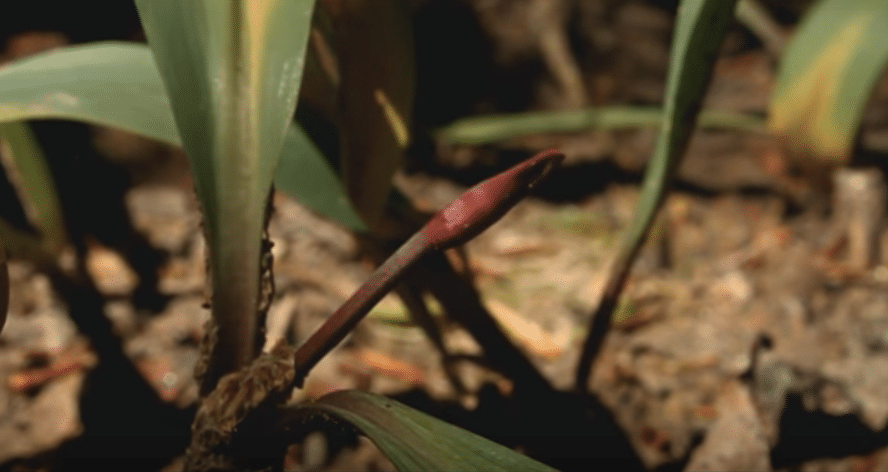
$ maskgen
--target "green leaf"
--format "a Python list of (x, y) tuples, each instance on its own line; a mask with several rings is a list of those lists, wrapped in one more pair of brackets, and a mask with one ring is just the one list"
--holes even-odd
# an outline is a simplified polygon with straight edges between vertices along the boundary
[(822, 0), (814, 5), (797, 29), (781, 61), (770, 103), (769, 126), (781, 138), (790, 154), (813, 157), (837, 164), (843, 163), (849, 159), (866, 102), (888, 59), (888, 42), (884, 39), (888, 26), (888, 4), (883, 0)]
[(18, 194), (30, 223), (39, 231), (40, 246), (49, 254), (57, 255), (68, 241), (60, 202), (54, 181), (42, 149), (26, 123), (0, 123), (0, 156), (3, 160), (7, 176)]
[[(499, 141), (524, 135), (560, 132), (576, 132), (592, 128), (601, 129), (619, 129), (660, 126), (663, 111), (659, 108), (635, 107), (602, 107), (563, 111), (531, 112), (474, 117), (458, 120), (435, 131), (435, 135), (440, 139), (457, 144), (478, 145)], [(765, 129), (763, 120), (756, 116), (742, 113), (708, 110), (701, 113), (698, 125), (705, 127), (734, 129), (762, 133)]]
[(196, 0), (185, 2), (174, 0), (135, 0), (139, 15), (168, 94), (183, 146), (189, 158), (204, 217), (210, 255), (213, 315), (218, 329), (218, 339), (205, 387), (214, 386), (219, 376), (248, 364), (255, 355), (256, 310), (260, 296), (259, 281), (261, 241), (266, 203), (274, 171), (281, 153), (285, 134), (295, 108), (313, 10), (313, 0)]
[(318, 410), (349, 422), (370, 438), (400, 471), (554, 471), (555, 469), (533, 460), (510, 449), (385, 397), (360, 391), (339, 391), (325, 396), (313, 403), (299, 407), (301, 409)]
[(365, 232), (367, 228), (360, 217), (352, 207), (342, 185), (335, 172), (315, 145), (300, 127), (292, 125), (287, 132), (284, 143), (284, 151), (275, 174), (274, 183), (276, 188), (297, 199), (307, 206), (351, 229)]
[(666, 87), (666, 99), (661, 120), (661, 125), (652, 161), (645, 174), (641, 196), (625, 241), (624, 252), (634, 254), (644, 238), (665, 195), (668, 182), (680, 162), (691, 134), (694, 129), (703, 97), (707, 89), (715, 61), (715, 57), (731, 18), (736, 0), (684, 0), (679, 5), (677, 22), (670, 54), (670, 63)]
[(88, 122), (123, 129), (168, 143), (179, 144), (178, 135), (170, 111), (168, 98), (153, 61), (150, 49), (144, 45), (132, 43), (104, 42), (65, 48), (51, 51), (0, 67), (0, 122), (40, 119), (63, 119)]
[[(37, 119), (67, 119), (123, 129), (173, 145), (181, 145), (166, 93), (150, 50), (146, 45), (133, 43), (102, 42), (50, 51), (0, 68), (0, 123)], [(312, 142), (305, 140), (302, 129), (292, 124), (283, 145), (282, 160), (275, 176), (275, 186), (318, 212), (352, 229), (365, 230), (364, 225), (353, 210), (337, 177)]]
[(412, 111), (414, 84), (413, 48), (409, 9), (404, 0), (375, 1), (371, 0), (353, 0), (342, 4), (335, 12), (329, 12), (335, 27), (333, 42), (339, 64), (339, 112), (337, 120), (341, 130), (342, 142), (341, 170), (347, 191), (358, 212), (369, 226), (373, 227), (379, 221), (391, 190), (392, 176), (403, 160), (403, 154), (409, 140), (407, 129)]
[(620, 254), (626, 255), (626, 264), (630, 264), (647, 233), (666, 193), (667, 184), (682, 158), (688, 141), (695, 127), (700, 107), (710, 79), (717, 52), (731, 19), (736, 0), (683, 0), (679, 5), (667, 79), (664, 108), (661, 117), (661, 124), (653, 157), (644, 177), (640, 200), (637, 205)]
[(631, 267), (665, 197), (668, 184), (683, 155), (696, 123), (703, 97), (708, 86), (718, 49), (724, 37), (733, 13), (736, 0), (682, 0), (679, 5), (667, 77), (664, 108), (655, 150), (644, 177), (640, 198), (622, 244), (610, 271), (601, 301), (592, 319), (577, 371), (576, 388), (586, 391), (591, 366), (609, 327), (612, 314)]
[(9, 295), (9, 277), (4, 248), (0, 246), (0, 330), (1, 332), (7, 318)]

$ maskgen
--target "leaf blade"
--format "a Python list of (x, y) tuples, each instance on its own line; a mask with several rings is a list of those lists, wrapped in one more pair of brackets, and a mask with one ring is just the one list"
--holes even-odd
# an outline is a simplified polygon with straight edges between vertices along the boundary
[(716, 54), (732, 17), (736, 0), (682, 0), (679, 5), (667, 77), (664, 107), (656, 145), (643, 180), (640, 199), (636, 204), (633, 216), (609, 273), (600, 303), (592, 317), (576, 373), (575, 388), (584, 392), (588, 390), (588, 380), (593, 362), (609, 329), (619, 295), (625, 284), (632, 265), (663, 201), (672, 176), (680, 162), (695, 125), (713, 68)]
[(148, 47), (140, 44), (119, 42), (100, 42), (54, 50), (0, 67), (0, 122), (8, 122), (38, 119), (66, 119), (116, 127), (171, 144), (179, 144), (178, 134), (172, 117), (168, 98)]
[[(181, 146), (168, 98), (149, 47), (143, 44), (119, 42), (99, 42), (55, 50), (0, 67), (0, 123), (40, 119), (63, 119), (119, 128), (172, 145)], [(300, 138), (290, 139), (292, 132), (304, 137), (304, 132), (296, 125), (294, 130), (288, 130), (281, 157), (282, 163), (275, 173), (275, 185), (289, 195), (315, 211), (349, 228), (362, 231), (367, 229), (353, 209), (338, 178), (312, 143)]]
[[(473, 117), (457, 120), (435, 131), (435, 135), (440, 139), (456, 144), (477, 145), (490, 143), (529, 134), (537, 134), (559, 132), (576, 132), (591, 129), (623, 129), (660, 126), (662, 109), (650, 107), (597, 107), (577, 110), (531, 112)], [(763, 120), (756, 116), (737, 112), (725, 112), (714, 110), (706, 110), (701, 112), (699, 123), (702, 127), (724, 128), (755, 132), (763, 132), (765, 128)]]
[(261, 298), (259, 283), (261, 240), (267, 200), (273, 174), (283, 146), (284, 134), (295, 107), (313, 6), (313, 0), (286, 1), (208, 0), (187, 2), (150, 0), (136, 0), (137, 9), (171, 102), (173, 112), (192, 170), (204, 217), (210, 255), (213, 315), (218, 329), (216, 347), (201, 391), (208, 392), (222, 375), (247, 365), (257, 353), (255, 314)]
[(554, 471), (555, 469), (533, 460), (501, 445), (382, 396), (359, 391), (339, 391), (325, 396), (313, 403), (300, 407), (304, 409), (319, 410), (350, 422), (370, 438), (384, 452), (400, 471), (426, 470), (431, 471), (470, 471), (474, 470), (495, 471)]
[(274, 183), (276, 188), (295, 198), (307, 206), (351, 229), (358, 231), (367, 231), (366, 225), (351, 205), (343, 187), (335, 172), (315, 145), (303, 130), (295, 125), (291, 125), (287, 132), (284, 142), (284, 149), (274, 177)]
[(414, 83), (413, 47), (408, 6), (401, 0), (378, 2), (367, 0), (348, 1), (332, 15), (336, 29), (334, 36), (340, 67), (341, 84), (339, 97), (340, 111), (337, 118), (342, 130), (341, 172), (346, 189), (358, 213), (369, 226), (376, 227), (382, 216), (385, 204), (390, 193), (392, 176), (401, 164), (409, 136), (406, 131), (406, 124), (410, 122), (413, 101)]
[(782, 137), (786, 149), (793, 155), (802, 157), (810, 156), (829, 163), (841, 164), (849, 159), (867, 100), (888, 59), (888, 42), (883, 41), (884, 33), (888, 27), (888, 9), (881, 0), (838, 1), (822, 0), (812, 7), (793, 36), (781, 61), (769, 105), (769, 128)]
[(40, 245), (48, 254), (58, 255), (68, 240), (62, 212), (61, 204), (53, 177), (41, 147), (26, 123), (0, 123), (0, 156), (4, 161), (8, 178), (13, 182), (30, 222), (39, 232)]

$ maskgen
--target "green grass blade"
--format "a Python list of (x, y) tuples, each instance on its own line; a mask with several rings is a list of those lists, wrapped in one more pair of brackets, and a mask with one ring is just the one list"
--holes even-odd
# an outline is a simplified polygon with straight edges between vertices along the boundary
[(480, 436), (442, 421), (383, 396), (357, 391), (341, 391), (324, 396), (320, 400), (299, 408), (321, 411), (351, 423), (372, 440), (400, 471), (541, 471), (552, 472), (554, 469)]
[(25, 209), (25, 213), (33, 226), (39, 231), (40, 245), (49, 254), (58, 254), (67, 242), (67, 236), (60, 202), (54, 181), (42, 149), (26, 123), (0, 123), (0, 156), (4, 161), (4, 167)]
[[(531, 112), (485, 116), (461, 119), (435, 131), (436, 138), (456, 144), (479, 145), (500, 141), (524, 135), (533, 134), (582, 131), (592, 128), (609, 130), (661, 126), (662, 109), (650, 107), (600, 107), (566, 111)], [(745, 113), (709, 110), (701, 112), (699, 122), (700, 127), (722, 128), (754, 132), (765, 132), (764, 120), (757, 116)]]
[(711, 76), (716, 54), (725, 34), (735, 6), (736, 0), (683, 0), (679, 5), (668, 71), (662, 122), (653, 156), (645, 174), (639, 202), (612, 267), (598, 308), (593, 316), (577, 370), (576, 389), (586, 391), (591, 367), (610, 325), (612, 314), (633, 262), (659, 208), (665, 197), (667, 186), (674, 171), (678, 166), (696, 122), (699, 110)]
[(141, 21), (169, 96), (183, 146), (189, 158), (204, 216), (211, 265), (213, 314), (218, 330), (218, 338), (204, 390), (213, 387), (219, 376), (248, 364), (256, 354), (256, 310), (259, 297), (260, 243), (267, 197), (298, 93), (314, 0), (196, 0), (185, 2), (174, 0), (135, 0)]
[(888, 26), (888, 4), (883, 0), (822, 0), (816, 4), (804, 18), (792, 39), (780, 64), (770, 103), (769, 126), (777, 135), (781, 136), (789, 152), (804, 157), (813, 157), (838, 164), (844, 163), (849, 159), (867, 100), (888, 59), (888, 42), (884, 39)]

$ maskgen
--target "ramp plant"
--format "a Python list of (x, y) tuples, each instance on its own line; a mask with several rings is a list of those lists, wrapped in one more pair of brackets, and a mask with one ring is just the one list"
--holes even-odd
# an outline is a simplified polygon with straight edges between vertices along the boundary
[[(350, 103), (357, 112), (343, 120), (352, 167), (345, 165), (347, 194), (361, 196), (360, 168), (368, 168), (373, 182), (358, 215), (342, 197), (346, 192), (304, 132), (291, 122), (301, 81), (315, 5), (312, 0), (135, 0), (150, 47), (119, 43), (76, 47), (51, 53), (0, 69), (0, 124), (40, 118), (64, 118), (116, 126), (182, 146), (188, 155), (203, 216), (208, 248), (212, 319), (204, 349), (200, 405), (195, 419), (187, 463), (188, 470), (264, 470), (275, 467), (291, 435), (311, 418), (338, 418), (371, 437), (400, 470), (552, 470), (548, 467), (480, 437), (379, 396), (358, 392), (339, 392), (294, 409), (283, 406), (294, 386), (300, 387), (311, 368), (346, 335), (407, 268), (427, 254), (466, 242), (499, 218), (564, 158), (559, 151), (546, 151), (466, 191), (410, 239), (298, 350), (283, 346), (259, 356), (261, 322), (274, 293), (269, 248), (263, 237), (272, 183), (350, 228), (364, 230), (378, 219), (390, 176), (409, 137), (404, 125), (410, 100), (403, 88), (389, 89), (385, 78), (379, 78), (380, 87), (356, 87)], [(725, 33), (735, 1), (684, 0), (680, 3), (663, 110), (608, 110), (564, 116), (526, 116), (505, 124), (488, 121), (480, 132), (457, 124), (441, 133), (450, 139), (476, 143), (534, 129), (536, 123), (562, 130), (593, 126), (659, 123), (660, 134), (635, 217), (589, 331), (576, 379), (578, 390), (583, 390), (629, 268), (661, 202), (696, 120), (717, 49)], [(53, 193), (49, 194), (37, 220), (43, 240), (21, 238), (42, 252), (58, 246), (65, 235), (53, 226)], [(705, 122), (757, 130), (761, 125), (755, 118), (711, 114)], [(27, 172), (41, 172), (40, 167), (23, 165), (43, 158), (20, 150), (14, 154)], [(360, 80), (360, 67), (354, 65), (348, 78), (329, 76), (331, 82)], [(372, 147), (372, 159), (357, 165), (360, 146)], [(359, 28), (385, 28), (381, 20), (356, 23)], [(6, 247), (16, 240), (2, 227)], [(373, 126), (361, 127), (361, 120), (369, 117)], [(33, 74), (42, 67), (55, 73)], [(368, 5), (357, 0), (349, 5)]]
[[(235, 433), (249, 417), (287, 398), (293, 382), (299, 385), (305, 372), (346, 334), (392, 284), (395, 277), (424, 251), (464, 242), (497, 219), (560, 159), (557, 153), (543, 154), (510, 172), (472, 189), (446, 209), (386, 265), (343, 308), (288, 362), (288, 349), (277, 349), (269, 356), (257, 357), (260, 340), (255, 334), (273, 295), (270, 256), (262, 238), (273, 174), (295, 106), (314, 2), (305, 0), (255, 2), (209, 0), (185, 3), (172, 1), (136, 0), (136, 5), (170, 99), (177, 127), (194, 174), (209, 250), (213, 326), (209, 327), (205, 353), (207, 366), (201, 384), (204, 396), (196, 418), (186, 466), (191, 470), (250, 467), (262, 469), (265, 465), (246, 465), (239, 451)], [(495, 457), (521, 461), (521, 469), (546, 469), (541, 465), (502, 448)], [(360, 403), (345, 400), (345, 409), (354, 411)], [(383, 409), (384, 417), (393, 418), (391, 409)], [(456, 429), (452, 433), (463, 437), (468, 433)], [(373, 405), (373, 397), (361, 397)]]
[[(177, 130), (170, 104), (175, 101), (167, 94), (151, 50), (140, 44), (101, 43), (52, 51), (0, 69), (0, 122), (4, 123), (4, 150), (24, 175), (25, 191), (44, 192), (23, 196), (23, 202), (38, 205), (32, 223), (39, 231), (32, 236), (1, 221), (4, 246), (18, 257), (50, 260), (66, 242), (57, 200), (40, 148), (21, 119), (61, 118), (113, 126), (176, 145), (187, 141), (179, 136), (209, 132), (196, 125), (185, 131)], [(402, 470), (415, 470), (417, 464), (436, 465), (439, 469), (550, 470), (543, 465), (467, 431), (447, 425), (409, 407), (399, 406), (391, 413), (392, 400), (377, 395), (342, 392), (329, 401), (323, 399), (295, 412), (294, 420), (320, 414), (349, 418), (349, 410), (364, 410), (357, 418), (368, 417), (364, 422), (353, 421), (364, 434), (371, 436)], [(219, 157), (200, 151), (195, 155), (207, 162), (193, 164), (196, 180), (205, 179), (199, 190), (202, 208), (214, 208), (212, 225), (223, 226), (218, 220), (229, 222), (210, 239), (230, 237), (237, 241), (251, 240), (244, 235), (224, 236), (230, 231), (245, 231), (251, 228), (243, 220), (222, 218), (235, 212), (229, 206), (263, 216), (252, 227), (254, 257), (261, 253), (262, 229), (274, 165), (257, 159), (240, 161), (242, 154), (228, 153), (225, 158), (240, 164), (224, 163), (230, 183), (220, 182)], [(286, 114), (279, 110), (281, 125), (277, 127), (280, 164), (273, 176), (276, 185), (345, 226), (363, 230), (366, 226), (344, 200), (344, 191), (310, 140), (290, 120), (293, 104)], [(481, 230), (524, 192), (502, 182), (459, 202), (464, 207), (498, 187), (500, 200), (490, 201), (489, 211), (462, 215), (474, 217), (473, 233)], [(219, 364), (232, 364), (227, 368), (219, 368), (222, 375), (236, 371), (239, 363), (244, 361), (248, 375), (268, 366), (268, 356), (256, 359), (252, 344), (235, 331), (231, 344), (248, 352), (238, 358), (225, 351)], [(220, 442), (202, 449), (201, 435), (195, 434), (196, 439), (188, 462), (192, 469), (244, 466), (228, 455), (214, 453)], [(263, 400), (276, 386), (282, 393), (292, 388), (297, 365), (304, 375), (313, 365), (313, 361), (298, 361), (288, 352), (288, 372), (276, 377), (290, 380), (277, 383), (266, 377), (267, 386), (258, 397)], [(196, 419), (197, 430), (207, 418), (212, 429), (232, 419), (243, 420), (252, 408), (239, 401), (224, 404), (240, 411), (231, 417), (209, 407)], [(535, 170), (540, 178), (559, 159), (557, 153), (547, 153), (518, 168), (525, 187), (537, 180), (525, 171)], [(230, 315), (235, 322), (258, 326), (258, 295), (249, 304), (240, 304), (244, 316)], [(228, 244), (229, 253), (215, 252), (215, 258), (224, 262), (223, 267), (245, 267), (224, 259), (239, 255), (235, 245)], [(438, 217), (435, 234), (439, 244), (444, 242), (446, 222), (453, 219), (453, 210), (447, 218)], [(411, 251), (433, 250), (428, 235), (414, 238)], [(186, 93), (196, 107), (211, 107), (214, 97), (204, 90), (201, 101)], [(255, 171), (252, 197), (244, 194), (242, 176)], [(325, 348), (300, 351), (316, 361), (336, 342), (327, 342)], [(254, 274), (238, 283), (254, 282), (257, 286), (246, 293), (260, 291), (258, 262)], [(208, 385), (205, 403), (212, 406), (214, 398), (229, 399), (221, 387), (215, 398)], [(146, 14), (164, 19), (163, 5), (151, 4)], [(283, 54), (281, 60), (300, 64), (298, 43), (291, 57)], [(231, 104), (212, 113), (230, 113), (240, 117), (240, 110)], [(215, 135), (191, 137), (198, 144), (226, 137)], [(256, 376), (229, 377), (225, 385), (238, 385), (238, 379), (256, 380)], [(311, 2), (303, 2), (300, 18), (308, 21)], [(177, 122), (198, 123), (189, 110)], [(243, 195), (242, 208), (225, 201)], [(373, 297), (384, 296), (386, 287), (376, 287)], [(215, 266), (211, 277), (220, 278), (225, 272)], [(282, 85), (299, 86), (291, 75)], [(217, 82), (205, 79), (202, 88), (207, 89)], [(240, 421), (224, 425), (232, 433)], [(216, 118), (204, 108), (204, 119)], [(350, 311), (355, 323), (362, 314)], [(257, 150), (240, 144), (245, 153)], [(400, 260), (402, 271), (409, 261)], [(278, 160), (261, 153), (265, 160)], [(169, 3), (169, 8), (176, 9), (181, 6)]]

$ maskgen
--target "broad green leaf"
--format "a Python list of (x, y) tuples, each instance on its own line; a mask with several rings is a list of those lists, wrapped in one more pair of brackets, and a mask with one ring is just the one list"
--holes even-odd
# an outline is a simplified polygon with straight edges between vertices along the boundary
[(299, 408), (322, 411), (352, 424), (372, 440), (400, 471), (554, 471), (554, 469), (480, 436), (435, 418), (385, 397), (360, 391), (341, 391), (328, 394), (315, 402)]
[[(458, 144), (477, 145), (490, 143), (529, 134), (534, 134), (581, 131), (592, 128), (603, 129), (619, 129), (660, 126), (662, 113), (661, 108), (638, 107), (603, 107), (577, 110), (534, 112), (485, 116), (461, 119), (437, 130), (435, 134), (439, 139)], [(724, 128), (756, 132), (764, 131), (764, 123), (761, 118), (748, 114), (710, 110), (701, 112), (699, 122), (700, 127)]]
[(170, 110), (167, 96), (148, 47), (141, 44), (131, 43), (103, 42), (54, 50), (0, 67), (0, 122), (40, 119), (63, 119), (88, 122), (123, 129), (168, 143), (179, 144), (178, 136)]
[(382, 2), (370, 0), (354, 0), (347, 2), (340, 2), (338, 8), (327, 11), (333, 26), (332, 42), (339, 64), (339, 112), (337, 120), (341, 130), (342, 142), (341, 170), (347, 191), (359, 214), (372, 228), (379, 221), (390, 192), (392, 176), (403, 160), (403, 154), (409, 140), (407, 132), (412, 110), (414, 83), (413, 47), (408, 6), (404, 0), (390, 0)]
[(593, 316), (577, 370), (576, 387), (586, 392), (590, 369), (610, 325), (612, 314), (631, 267), (665, 197), (668, 184), (683, 155), (690, 136), (695, 126), (704, 94), (708, 86), (718, 49), (724, 37), (737, 0), (682, 0), (679, 5), (672, 46), (666, 85), (665, 100), (658, 137), (653, 156), (645, 174), (640, 198), (622, 244), (610, 271), (599, 306)]
[[(50, 51), (0, 68), (0, 123), (37, 119), (67, 119), (123, 129), (173, 145), (181, 145), (164, 88), (150, 50), (146, 45), (134, 43), (103, 42)], [(365, 230), (364, 225), (354, 212), (336, 175), (329, 167), (323, 157), (298, 126), (291, 125), (283, 146), (282, 161), (275, 175), (275, 186), (318, 212), (352, 229)]]
[(25, 214), (29, 221), (39, 232), (40, 246), (49, 254), (57, 254), (67, 242), (67, 237), (60, 202), (54, 181), (41, 147), (26, 123), (0, 123), (0, 159), (4, 159), (4, 168), (24, 207)]
[(795, 33), (780, 63), (770, 104), (769, 127), (781, 137), (790, 154), (805, 157), (813, 157), (837, 164), (844, 163), (849, 159), (865, 105), (876, 81), (884, 70), (888, 57), (888, 42), (884, 39), (888, 26), (888, 4), (883, 0), (822, 0), (814, 5)]
[(296, 198), (305, 205), (331, 218), (349, 228), (360, 231), (367, 231), (366, 227), (351, 205), (335, 172), (315, 145), (300, 127), (292, 125), (285, 137), (284, 148), (274, 179), (275, 187), (287, 194)]
[(135, 0), (138, 12), (170, 100), (177, 127), (190, 162), (203, 212), (210, 256), (213, 314), (218, 330), (218, 337), (204, 389), (212, 389), (219, 376), (248, 364), (256, 354), (256, 310), (259, 299), (260, 244), (267, 198), (274, 172), (294, 109), (302, 72), (314, 0), (196, 0), (185, 2), (174, 0)]

